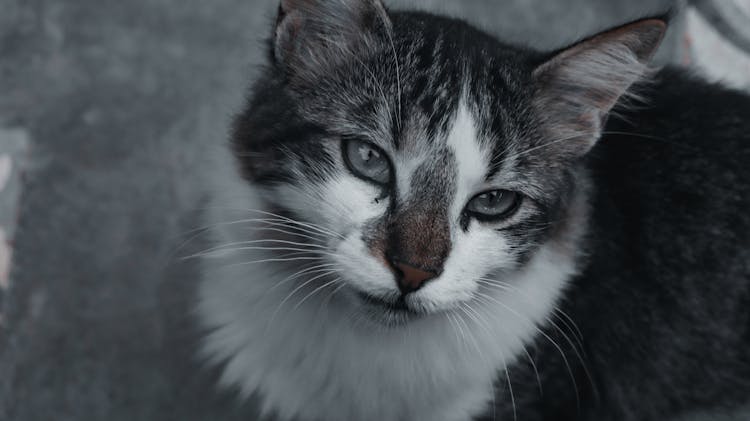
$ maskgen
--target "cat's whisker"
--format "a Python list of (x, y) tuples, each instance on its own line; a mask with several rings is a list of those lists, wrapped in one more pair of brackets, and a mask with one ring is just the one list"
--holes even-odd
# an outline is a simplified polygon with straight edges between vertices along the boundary
[(282, 219), (289, 222), (293, 224), (299, 225), (307, 228), (321, 232), (321, 233), (336, 236), (342, 239), (346, 239), (344, 236), (340, 234), (319, 225), (309, 222), (303, 222), (281, 215), (271, 212), (263, 210), (257, 209), (245, 209), (246, 211), (251, 212), (255, 212), (263, 214)]
[[(324, 311), (327, 317), (328, 313), (330, 302), (334, 295), (341, 289), (346, 286), (346, 284), (341, 277), (336, 277), (335, 280), (334, 286), (329, 294), (319, 302), (321, 303), (317, 312)], [(324, 316), (321, 320), (325, 320)]]
[[(337, 293), (346, 286), (346, 282), (342, 281), (341, 281), (339, 285), (335, 288), (327, 296), (321, 303), (321, 307), (327, 310), (327, 306), (328, 306), (335, 295)], [(341, 278), (338, 279), (341, 280)]]
[[(478, 311), (474, 309), (466, 302), (466, 309), (471, 312), (475, 315), (475, 320), (483, 326), (483, 329), (488, 336), (489, 337), (495, 336), (491, 332), (489, 328), (489, 323), (486, 318), (481, 315)], [(528, 359), (533, 369), (536, 379), (538, 387), (540, 391), (540, 397), (543, 393), (542, 385), (537, 366), (535, 362), (528, 351), (525, 345), (522, 344), (522, 349), (525, 355)], [(493, 392), (493, 413), (495, 410), (495, 397)], [(493, 384), (493, 390), (494, 388), (494, 382)], [(495, 415), (493, 415), (494, 420)]]
[(468, 342), (466, 335), (463, 329), (459, 323), (458, 320), (458, 315), (454, 313), (455, 314), (451, 314), (456, 324), (456, 326), (460, 335), (462, 339), (460, 343), (467, 351), (469, 349)]
[(315, 238), (324, 239), (336, 237), (335, 233), (331, 232), (330, 233), (319, 230), (314, 230), (303, 225), (283, 219), (275, 218), (257, 218), (248, 220), (263, 224), (255, 227), (258, 230), (274, 230), (274, 228), (293, 230), (290, 232), (286, 232), (292, 235), (303, 236), (302, 233), (309, 238)]
[[(493, 336), (488, 327), (481, 319), (480, 321), (481, 316), (467, 304), (463, 303), (460, 307), (460, 310), (474, 321), (479, 326), (485, 330), (489, 337)], [(514, 395), (506, 361), (504, 356), (501, 352), (501, 358), (508, 384), (512, 407), (513, 408), (514, 420), (517, 420), (517, 410)], [(491, 366), (488, 361), (480, 350), (479, 346), (477, 344), (476, 340), (473, 341), (481, 358), (489, 368)], [(467, 328), (473, 339), (474, 337), (467, 325)], [(493, 392), (493, 409), (495, 405), (494, 402), (495, 397)], [(473, 316), (469, 311), (473, 312)], [(494, 383), (493, 388), (494, 390)]]
[(525, 156), (533, 152), (552, 146), (552, 145), (568, 141), (580, 137), (579, 133), (578, 135), (568, 136), (570, 137), (561, 138), (550, 141), (543, 144), (534, 146), (507, 156), (497, 165), (501, 166), (508, 162), (516, 160), (521, 157)]
[(185, 259), (191, 259), (201, 257), (220, 257), (224, 255), (241, 251), (270, 251), (274, 252), (279, 251), (291, 251), (307, 253), (322, 256), (334, 256), (335, 253), (319, 250), (302, 248), (286, 247), (249, 246), (245, 246), (243, 247), (237, 247), (225, 248), (198, 253), (182, 258)]
[(268, 289), (268, 293), (272, 292), (272, 291), (286, 283), (295, 279), (303, 275), (309, 275), (318, 273), (329, 270), (331, 269), (328, 269), (337, 265), (334, 263), (324, 263), (301, 269), (303, 270), (298, 271), (282, 280), (276, 283)]
[[(400, 72), (400, 68), (398, 55), (393, 39), (393, 37), (390, 30), (386, 30), (386, 31), (390, 44), (392, 50), (396, 74), (397, 93), (398, 115), (396, 121), (397, 127), (400, 132), (402, 123), (401, 120), (403, 115), (402, 112), (402, 103), (401, 105), (402, 90)], [(387, 28), (388, 23), (384, 21), (382, 22)]]
[[(560, 320), (576, 339), (582, 351), (584, 350), (583, 343), (583, 336), (573, 320), (558, 307), (555, 305), (553, 315)], [(487, 278), (478, 278), (477, 283), (487, 286), (497, 288), (506, 291), (513, 291), (522, 295), (527, 301), (532, 299), (528, 295), (516, 287), (503, 281)], [(575, 329), (572, 328), (554, 312), (559, 312), (565, 314), (565, 315), (575, 327)], [(559, 330), (560, 329), (555, 323), (548, 319), (547, 320)]]
[[(528, 359), (531, 364), (532, 369), (534, 370), (534, 374), (536, 377), (537, 386), (539, 387), (539, 392), (540, 396), (545, 395), (542, 386), (542, 381), (539, 375), (539, 370), (537, 367), (536, 363), (529, 353), (529, 350), (525, 347), (527, 346), (522, 344), (521, 347), (524, 353)], [(478, 317), (480, 313), (472, 309)], [(489, 331), (485, 328), (485, 333), (486, 331), (489, 335)], [(471, 306), (466, 306), (471, 310)]]
[(455, 323), (450, 312), (444, 312), (443, 314), (449, 322), (455, 336), (457, 345), (461, 346), (461, 341), (459, 335), (458, 336), (458, 331), (455, 325)]
[(508, 387), (511, 400), (514, 421), (517, 421), (517, 408), (514, 394), (511, 380), (509, 370), (504, 354), (500, 352), (505, 375), (507, 382)]
[(358, 63), (363, 67), (370, 77), (375, 83), (379, 91), (380, 95), (388, 114), (391, 118), (395, 120), (398, 116), (394, 115), (389, 102), (385, 94), (383, 87), (382, 81), (377, 78), (372, 71), (357, 55), (353, 56)]
[(554, 310), (556, 312), (569, 321), (571, 325), (572, 325), (581, 341), (583, 340), (583, 335), (581, 331), (574, 320), (568, 314), (558, 307), (555, 307)]
[(325, 239), (334, 237), (334, 235), (311, 230), (283, 220), (271, 218), (267, 218), (265, 219), (257, 219), (256, 221), (261, 223), (264, 225), (256, 227), (257, 230), (268, 230), (275, 231), (285, 229), (283, 232), (293, 235), (314, 239), (312, 238), (320, 238)]
[(320, 234), (324, 234), (330, 236), (337, 237), (341, 239), (347, 239), (342, 235), (322, 226), (309, 222), (304, 222), (282, 215), (277, 214), (269, 211), (258, 209), (232, 207), (212, 206), (208, 208), (227, 210), (231, 210), (240, 212), (255, 213), (272, 217), (272, 219), (270, 220), (287, 222), (294, 225), (312, 230)]
[(563, 311), (558, 308), (559, 307), (555, 307), (550, 315), (556, 319), (568, 330), (575, 340), (577, 345), (585, 357), (585, 349), (582, 335), (580, 335), (580, 331), (574, 323), (575, 328), (571, 327), (567, 320), (561, 317), (559, 313)]
[[(473, 344), (478, 354), (482, 360), (487, 361), (484, 355), (481, 350), (481, 347), (476, 339), (475, 335), (472, 333), (472, 329), (470, 329), (468, 325), (464, 320), (464, 322)], [(477, 325), (481, 326), (481, 322), (480, 322), (471, 314), (466, 310), (466, 303), (462, 303), (462, 304), (458, 309), (465, 315), (477, 323)]]
[[(188, 230), (180, 236), (196, 233), (186, 239), (177, 246), (170, 255), (170, 259), (179, 253), (183, 248), (202, 234), (207, 231), (218, 227), (225, 226), (262, 221), (257, 219), (242, 219), (238, 220), (214, 223)], [(274, 231), (289, 235), (308, 239), (314, 242), (318, 242), (322, 240), (322, 238), (315, 238), (311, 236), (295, 232), (279, 229), (281, 228), (261, 227), (260, 229), (264, 231)], [(282, 224), (276, 223), (273, 225), (280, 225)], [(294, 227), (289, 227), (295, 229), (301, 229)], [(323, 234), (315, 233), (319, 235)]]
[[(309, 256), (309, 255), (297, 252), (290, 255), (286, 255), (275, 258), (270, 258), (248, 261), (246, 261), (230, 264), (226, 267), (240, 266), (273, 262), (287, 262), (308, 261), (312, 260), (316, 261), (320, 261), (322, 257), (316, 256)], [(301, 256), (297, 255), (304, 254)]]
[(526, 323), (539, 334), (543, 336), (546, 339), (554, 346), (561, 356), (572, 381), (578, 405), (580, 405), (580, 392), (571, 366), (561, 346), (556, 343), (549, 335), (540, 328), (533, 321), (522, 315), (508, 305), (500, 301), (489, 295), (476, 291), (475, 292), (475, 296), (479, 299), (483, 298), (486, 304), (490, 304), (494, 303), (500, 305), (523, 322)]
[[(291, 224), (286, 221), (275, 218), (265, 218), (261, 219), (257, 218), (247, 218), (243, 219), (216, 223), (190, 230), (184, 234), (188, 234), (195, 231), (204, 231), (219, 227), (236, 225), (241, 224), (250, 224), (261, 223), (269, 226), (255, 226), (247, 227), (257, 231), (272, 231), (296, 237), (304, 238), (316, 243), (332, 237), (332, 236), (318, 232), (305, 229)], [(175, 252), (177, 252), (187, 244), (202, 234), (199, 232), (186, 240), (176, 248)], [(278, 228), (281, 227), (288, 229)]]
[(330, 270), (317, 275), (316, 275), (302, 283), (293, 289), (280, 303), (272, 314), (271, 318), (269, 320), (268, 324), (271, 325), (275, 319), (278, 313), (286, 302), (299, 291), (311, 283), (315, 281), (328, 275), (336, 273), (336, 270)]
[[(472, 313), (475, 321), (484, 331), (490, 338), (494, 336), (489, 327), (489, 324), (486, 318), (482, 317), (480, 313), (473, 309), (469, 303), (465, 303), (461, 306), (466, 308), (466, 311)], [(497, 405), (496, 400), (496, 389), (495, 384), (496, 383), (492, 382), (492, 401), (493, 417), (493, 421), (496, 419), (496, 409)], [(488, 367), (492, 366), (486, 358), (485, 358), (480, 351), (480, 356)], [(515, 405), (514, 407), (514, 414), (515, 412)]]
[[(584, 371), (585, 374), (595, 393), (596, 393), (597, 388), (584, 357), (581, 353), (585, 352), (582, 338), (576, 341), (577, 345), (570, 338), (567, 333), (548, 316), (545, 316), (545, 321), (551, 325), (556, 330), (560, 333), (573, 350)], [(507, 290), (511, 290), (519, 294), (528, 302), (533, 302), (532, 298), (528, 296), (525, 292), (510, 284), (498, 280), (494, 280), (495, 282), (503, 284), (503, 288)], [(568, 328), (574, 336), (575, 338), (575, 334), (572, 329)], [(487, 278), (480, 278), (486, 282)]]
[(477, 279), (476, 281), (478, 284), (496, 288), (502, 290), (506, 291), (510, 291), (511, 290), (508, 286), (491, 282), (481, 279)]
[(535, 375), (538, 387), (540, 393), (540, 397), (543, 397), (544, 393), (543, 392), (543, 388), (541, 380), (539, 374), (538, 368), (533, 358), (530, 354), (526, 346), (522, 345), (523, 352), (529, 361), (531, 365)]
[(320, 250), (329, 250), (325, 247), (320, 245), (295, 242), (291, 241), (270, 238), (266, 239), (261, 239), (241, 241), (231, 242), (218, 245), (204, 250), (191, 255), (186, 256), (186, 259), (208, 254), (215, 251), (240, 250), (245, 249), (244, 247), (236, 248), (239, 246), (268, 243), (273, 244), (283, 244), (295, 246), (299, 246), (301, 248), (306, 248), (307, 251), (316, 252)]
[(319, 286), (309, 293), (303, 298), (294, 306), (293, 311), (297, 310), (306, 300), (310, 298), (318, 292), (324, 289), (329, 286), (333, 285), (340, 281), (341, 278), (336, 278)]

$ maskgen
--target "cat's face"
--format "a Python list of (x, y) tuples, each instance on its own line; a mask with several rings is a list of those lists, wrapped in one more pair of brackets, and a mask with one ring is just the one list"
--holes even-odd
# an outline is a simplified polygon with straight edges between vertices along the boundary
[(559, 201), (553, 191), (536, 191), (528, 185), (555, 186), (565, 174), (550, 168), (550, 183), (543, 183), (539, 177), (530, 182), (521, 160), (506, 154), (506, 163), (493, 158), (494, 139), (483, 137), (477, 120), (467, 104), (459, 103), (446, 130), (431, 134), (414, 122), (405, 121), (414, 137), (400, 139), (398, 146), (391, 138), (378, 134), (366, 135), (364, 128), (356, 138), (328, 133), (315, 141), (329, 158), (308, 167), (302, 160), (285, 164), (299, 169), (292, 182), (275, 186), (271, 195), (282, 209), (335, 233), (325, 243), (327, 259), (336, 264), (337, 273), (369, 313), (383, 313), (389, 320), (454, 308), (472, 299), (480, 286), (520, 266), (526, 256), (546, 237)]
[(537, 57), (506, 47), (468, 26), (453, 21), (415, 16), (391, 19), (378, 2), (350, 0), (338, 6), (311, 1), (283, 2), (274, 40), (274, 64), (262, 86), (258, 86), (249, 111), (239, 119), (234, 144), (247, 179), (261, 190), (270, 210), (311, 225), (304, 239), (294, 239), (332, 272), (312, 285), (337, 287), (339, 297), (373, 321), (394, 325), (457, 308), (480, 298), (491, 299), (504, 288), (518, 288), (504, 279), (523, 268), (540, 246), (553, 242), (565, 243), (564, 230), (575, 181), (576, 162), (595, 141), (602, 118), (613, 102), (606, 91), (561, 101), (555, 90), (567, 91), (569, 65), (537, 65)]

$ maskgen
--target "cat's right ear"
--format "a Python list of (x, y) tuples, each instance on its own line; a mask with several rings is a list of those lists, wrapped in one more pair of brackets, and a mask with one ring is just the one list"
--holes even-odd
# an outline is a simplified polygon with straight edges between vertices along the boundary
[(273, 59), (276, 65), (291, 74), (305, 78), (312, 78), (323, 74), (337, 63), (364, 48), (373, 48), (375, 43), (391, 33), (391, 22), (381, 0), (281, 0), (278, 10), (273, 40)]
[(533, 71), (536, 90), (534, 97), (535, 107), (554, 137), (563, 140), (558, 145), (571, 154), (579, 156), (585, 154), (599, 138), (607, 115), (632, 85), (648, 73), (650, 61), (666, 32), (667, 24), (666, 18), (650, 18), (633, 22), (598, 34), (555, 53)]

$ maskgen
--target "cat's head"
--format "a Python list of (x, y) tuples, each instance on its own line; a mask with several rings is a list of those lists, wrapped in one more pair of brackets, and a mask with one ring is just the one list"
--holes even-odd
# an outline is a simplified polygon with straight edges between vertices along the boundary
[(663, 19), (646, 19), (613, 29), (551, 54), (542, 54), (506, 45), (460, 21), (423, 14), (389, 13), (378, 0), (282, 0), (273, 34), (267, 71), (256, 85), (248, 109), (237, 120), (233, 146), (245, 179), (264, 194), (266, 210), (299, 221), (295, 248), (309, 250), (332, 269), (332, 278), (321, 277), (313, 286), (342, 286), (340, 295), (377, 320), (392, 324), (456, 308), (474, 299), (482, 289), (502, 285), (506, 277), (521, 270), (545, 244), (574, 248), (570, 224), (580, 224), (581, 205), (574, 202), (581, 193), (580, 160), (599, 139), (606, 116), (629, 87), (646, 73), (647, 63), (666, 30)]

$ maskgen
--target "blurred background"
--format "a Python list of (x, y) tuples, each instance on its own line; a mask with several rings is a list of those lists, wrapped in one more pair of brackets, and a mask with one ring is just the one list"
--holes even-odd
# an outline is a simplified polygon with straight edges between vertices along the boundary
[[(0, 420), (244, 420), (253, 409), (236, 404), (231, 395), (213, 390), (214, 374), (197, 363), (192, 355), (195, 345), (189, 305), (197, 277), (195, 262), (179, 258), (200, 247), (200, 241), (187, 241), (201, 224), (199, 214), (207, 199), (202, 185), (206, 147), (226, 139), (230, 117), (238, 111), (247, 87), (263, 58), (263, 40), (270, 32), (277, 0), (74, 0), (0, 0)], [(750, 0), (699, 1), (689, 4), (665, 0), (436, 0), (385, 2), (394, 8), (416, 8), (459, 16), (504, 39), (544, 49), (559, 47), (590, 33), (674, 6), (679, 11), (656, 61), (679, 65), (740, 88), (750, 86), (750, 61), (742, 49), (750, 50)]]

